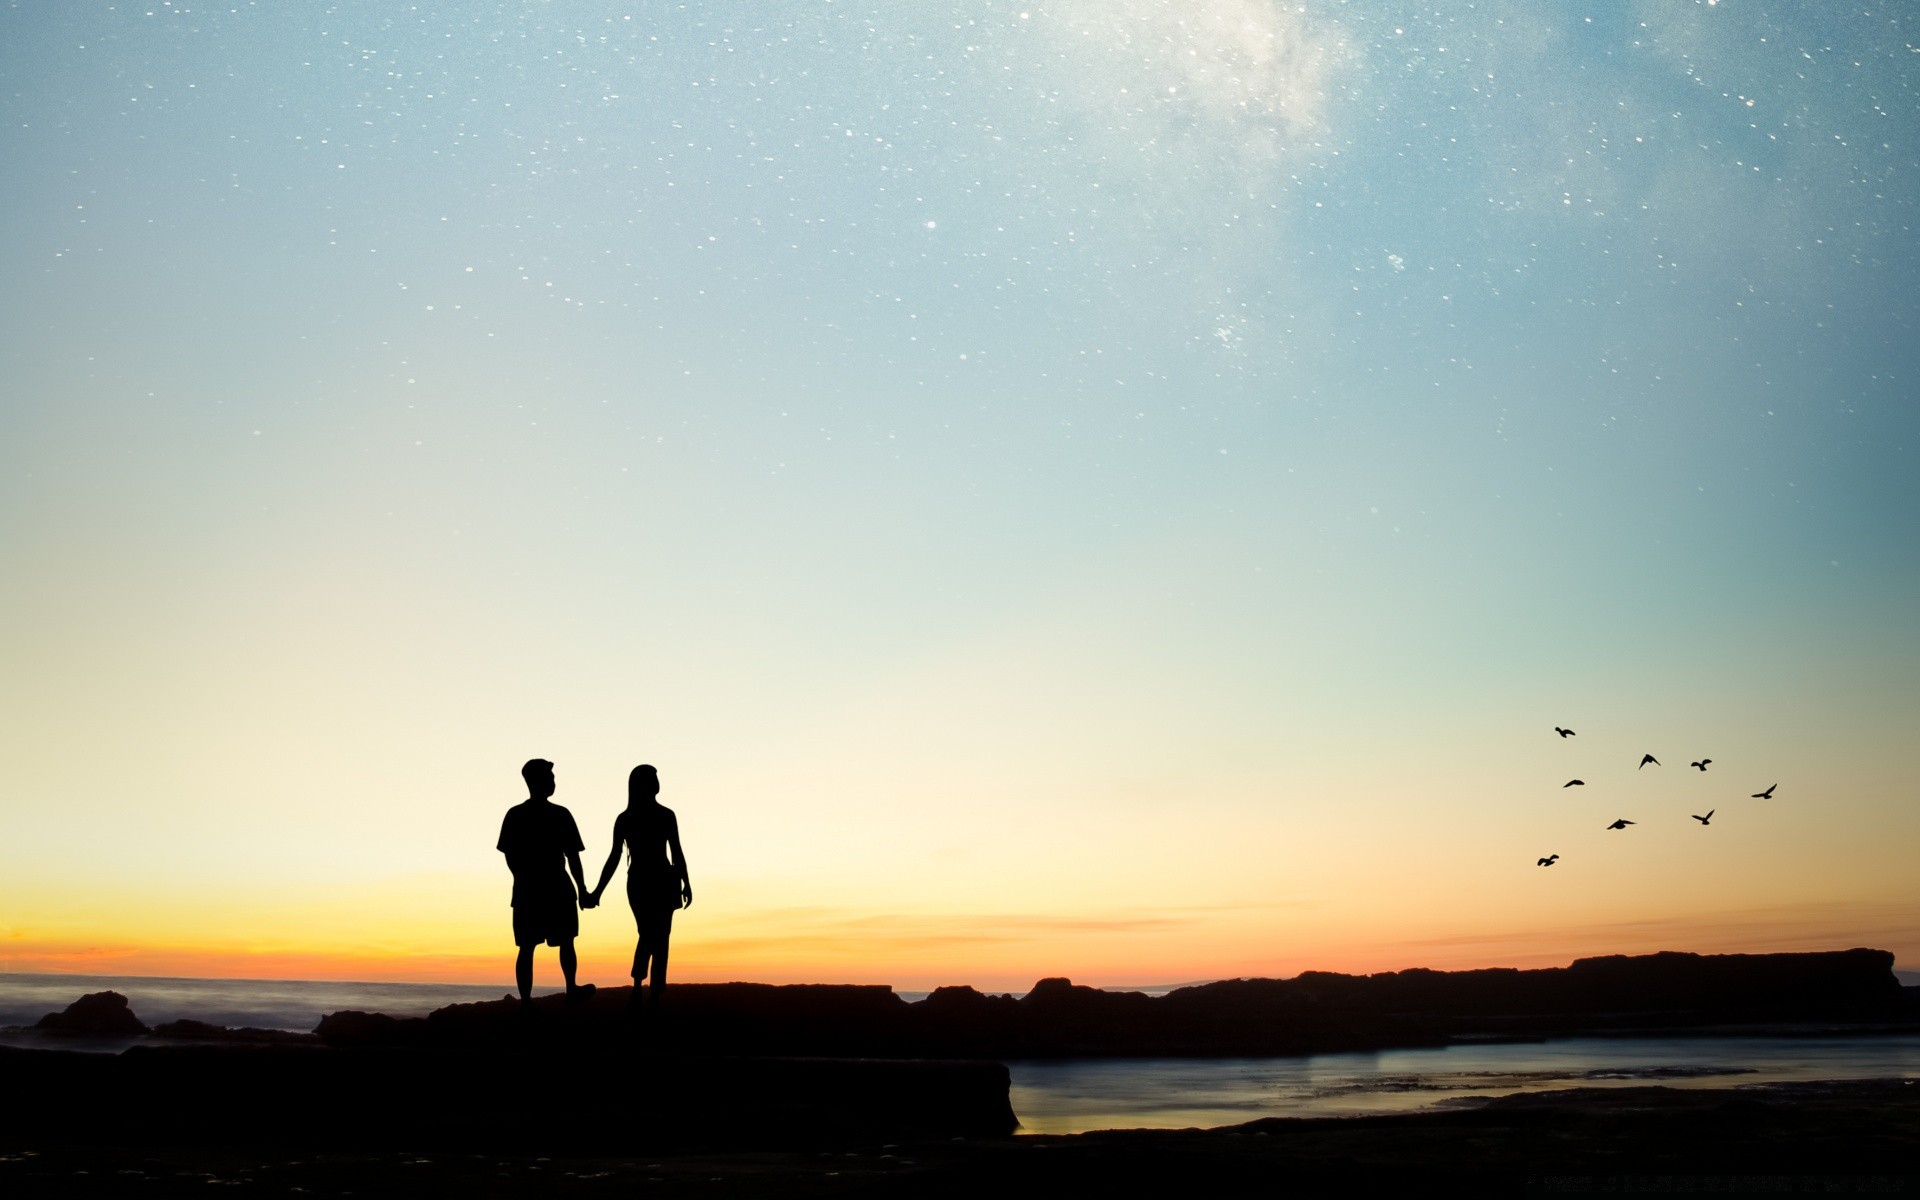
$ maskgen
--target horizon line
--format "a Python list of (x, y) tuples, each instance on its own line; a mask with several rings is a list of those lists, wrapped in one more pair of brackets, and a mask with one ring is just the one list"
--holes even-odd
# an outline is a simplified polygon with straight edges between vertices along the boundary
[[(1701, 951), (1666, 949), (1650, 951), (1579, 954), (1555, 966), (1517, 967), (1503, 964), (1444, 968), (1413, 966), (1362, 972), (1304, 968), (1290, 975), (1242, 974), (1166, 983), (1078, 985), (1114, 992), (1173, 990), (1235, 980), (1292, 980), (1308, 974), (1344, 975), (1356, 978), (1421, 971), (1443, 974), (1459, 974), (1487, 970), (1543, 970), (1566, 969), (1576, 962), (1602, 958), (1646, 958), (1670, 953), (1703, 957), (1765, 956), (1843, 953), (1854, 950), (1876, 950), (1894, 955), (1893, 972), (1920, 976), (1920, 968), (1902, 968), (1898, 953), (1878, 947), (1858, 944), (1821, 950)], [(0, 976), (22, 976), (40, 978), (104, 978), (186, 982), (315, 983), (347, 985), (494, 988), (509, 985), (510, 981), (344, 978), (280, 976), (147, 974), (132, 972), (15, 969), (9, 965), (0, 965)], [(906, 987), (890, 983), (820, 980), (773, 982), (740, 978), (683, 981), (683, 985), (755, 984), (775, 987), (806, 986), (886, 987), (892, 992), (930, 992), (950, 986), (974, 987), (986, 994), (1023, 994), (1045, 979), (1071, 977), (1047, 973), (1022, 989), (980, 988), (972, 984), (941, 984), (926, 988)]]

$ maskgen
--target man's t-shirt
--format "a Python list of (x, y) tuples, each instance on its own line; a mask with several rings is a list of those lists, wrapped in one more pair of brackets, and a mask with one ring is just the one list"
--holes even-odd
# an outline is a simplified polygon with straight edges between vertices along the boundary
[(551, 903), (558, 888), (572, 896), (566, 869), (566, 854), (584, 851), (584, 845), (570, 811), (552, 802), (528, 800), (509, 809), (505, 815), (496, 849), (504, 853), (515, 878), (511, 905)]

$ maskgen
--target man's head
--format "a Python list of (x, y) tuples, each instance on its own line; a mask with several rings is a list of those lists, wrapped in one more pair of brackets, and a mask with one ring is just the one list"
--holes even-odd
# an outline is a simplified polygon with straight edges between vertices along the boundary
[(553, 770), (554, 764), (547, 760), (536, 758), (527, 761), (522, 768), (522, 774), (528, 788), (530, 798), (543, 799), (550, 797), (555, 789), (555, 784)]

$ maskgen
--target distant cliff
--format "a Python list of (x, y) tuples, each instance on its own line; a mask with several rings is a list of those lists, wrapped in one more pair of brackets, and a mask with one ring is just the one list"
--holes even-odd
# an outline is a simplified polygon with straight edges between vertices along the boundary
[(1901, 1020), (1904, 993), (1893, 977), (1891, 952), (1859, 949), (1829, 953), (1707, 956), (1679, 953), (1582, 959), (1565, 968), (1447, 972), (1420, 969), (1359, 976), (1310, 971), (1290, 980), (1242, 979), (1178, 989), (1160, 998), (1074, 986), (1064, 979), (1043, 980), (1021, 1001), (983, 996), (968, 989), (941, 989), (915, 1008), (913, 1022), (929, 1043), (959, 1052), (1005, 1057), (1141, 1054), (1274, 1054), (1443, 1043), (1463, 1037), (1551, 1035), (1585, 1031), (1693, 1029), (1722, 1025), (1883, 1022)]
[(1282, 1054), (1440, 1044), (1464, 1038), (1551, 1036), (1587, 1032), (1678, 1031), (1775, 1026), (1920, 1026), (1883, 950), (1855, 949), (1825, 953), (1709, 956), (1678, 953), (1581, 959), (1564, 968), (1446, 972), (1418, 969), (1362, 977), (1312, 971), (1288, 980), (1242, 979), (1181, 988), (1159, 998), (1074, 985), (1066, 979), (1043, 979), (1023, 998), (983, 994), (970, 987), (944, 987), (913, 1004), (878, 986), (728, 984), (671, 986), (664, 1020), (629, 1021), (623, 1013), (626, 989), (608, 989), (578, 1009), (550, 996), (530, 1015), (509, 1000), (452, 1006), (413, 1021), (346, 1012), (326, 1018), (316, 1032), (331, 1045), (461, 1046), (632, 1037), (668, 1053), (1010, 1058), (1036, 1057)]

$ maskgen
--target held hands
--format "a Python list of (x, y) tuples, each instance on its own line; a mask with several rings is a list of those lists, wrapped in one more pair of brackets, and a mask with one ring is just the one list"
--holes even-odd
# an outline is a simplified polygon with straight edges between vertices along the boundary
[[(582, 911), (599, 907), (602, 892), (600, 888), (581, 893), (579, 904)], [(681, 903), (683, 908), (692, 906), (693, 894), (690, 883), (683, 880), (680, 885)]]

